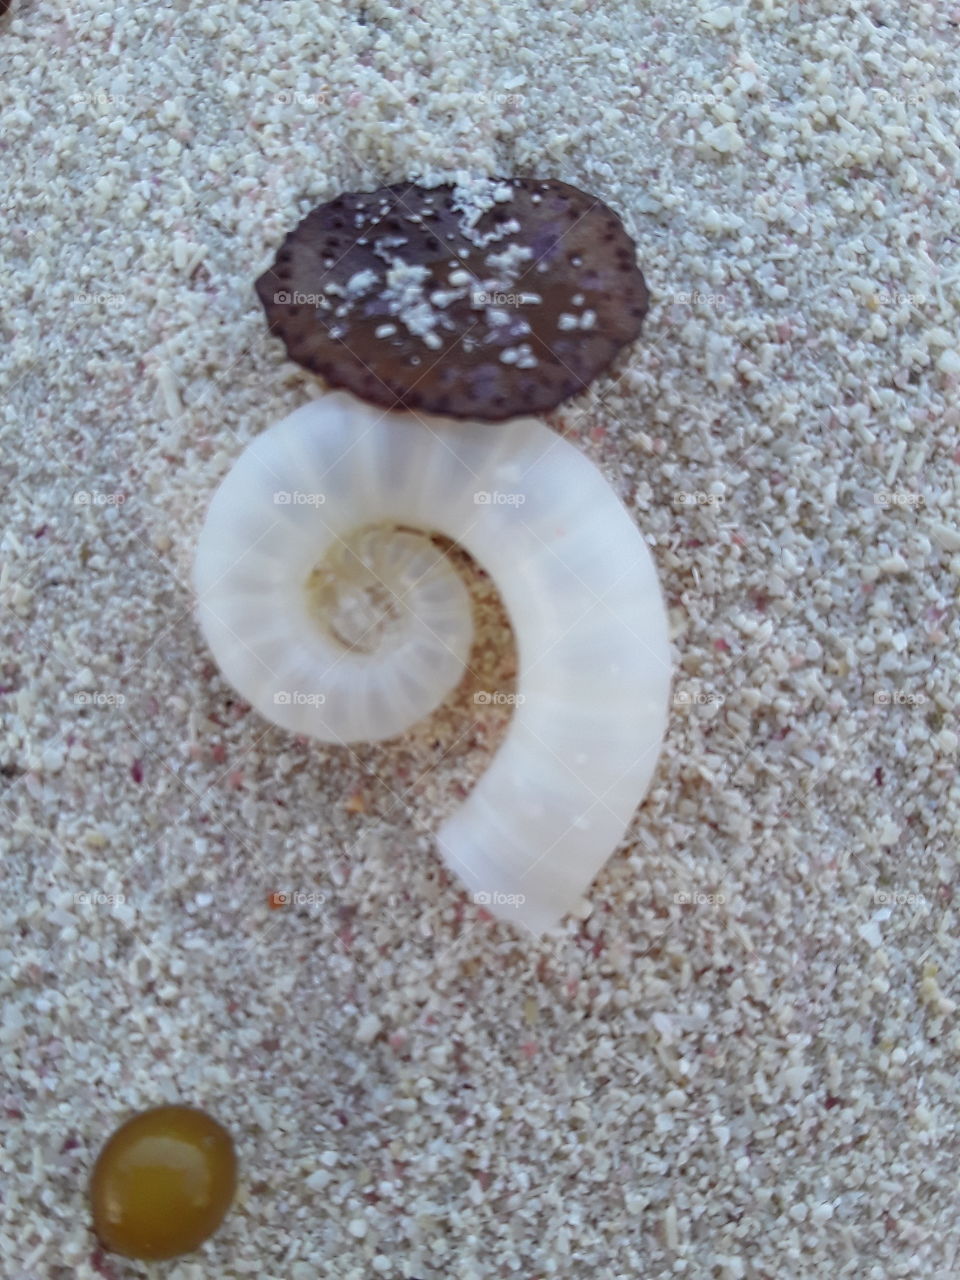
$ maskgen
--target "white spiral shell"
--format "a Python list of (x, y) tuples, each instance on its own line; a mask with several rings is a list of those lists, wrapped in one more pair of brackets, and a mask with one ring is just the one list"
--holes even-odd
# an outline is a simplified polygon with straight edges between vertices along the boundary
[(282, 727), (332, 742), (383, 739), (400, 733), (439, 705), (462, 677), (472, 638), (470, 603), (463, 582), (426, 533), (438, 531), (463, 546), (492, 577), (510, 618), (518, 650), (517, 704), (501, 747), (465, 802), (441, 827), (436, 840), (446, 862), (492, 912), (542, 934), (575, 905), (623, 835), (652, 778), (665, 728), (671, 678), (667, 619), (653, 563), (643, 538), (602, 474), (578, 450), (535, 419), (518, 419), (497, 427), (383, 411), (336, 392), (308, 403), (252, 441), (215, 493), (200, 537), (194, 569), (200, 624), (223, 674), (258, 711)]

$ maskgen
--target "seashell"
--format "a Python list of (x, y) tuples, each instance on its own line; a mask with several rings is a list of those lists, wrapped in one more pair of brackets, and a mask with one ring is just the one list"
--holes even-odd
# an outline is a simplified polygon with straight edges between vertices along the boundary
[(507, 178), (489, 180), (471, 195), (448, 184), (427, 189), (409, 181), (366, 193), (345, 193), (309, 213), (285, 239), (272, 266), (257, 279), (256, 288), (272, 332), (282, 338), (289, 356), (336, 388), (344, 388), (370, 403), (463, 419), (493, 422), (548, 410), (585, 389), (640, 332), (650, 299), (633, 242), (618, 215), (594, 195), (555, 179)]
[(493, 437), (483, 424), (381, 411), (339, 391), (305, 404), (248, 445), (211, 500), (193, 569), (201, 628), (226, 679), (264, 716), (288, 730), (336, 743), (392, 738), (435, 709), (463, 677), (473, 633), (469, 597), (457, 573), (428, 536), (440, 532), (469, 551), (495, 582), (514, 629), (518, 653), (517, 702), (504, 741), (470, 795), (438, 831), (437, 844), (446, 863), (493, 913), (542, 934), (574, 908), (623, 835), (652, 778), (665, 730), (671, 673), (667, 619), (653, 562), (644, 539), (601, 472), (572, 445), (533, 417), (509, 421)]

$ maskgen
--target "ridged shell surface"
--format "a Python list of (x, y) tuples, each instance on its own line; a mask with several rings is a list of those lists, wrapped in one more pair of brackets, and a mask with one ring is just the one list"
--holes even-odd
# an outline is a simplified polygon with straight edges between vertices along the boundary
[(200, 623), (223, 674), (259, 712), (291, 731), (341, 743), (394, 737), (440, 704), (463, 676), (472, 637), (469, 597), (457, 573), (428, 536), (437, 531), (463, 546), (493, 578), (511, 620), (518, 651), (517, 702), (507, 733), (489, 768), (436, 836), (442, 857), (491, 912), (541, 934), (575, 906), (622, 838), (651, 780), (665, 731), (671, 668), (666, 615), (652, 559), (641, 534), (601, 472), (573, 446), (535, 419), (512, 420), (492, 435), (488, 425), (390, 413), (335, 392), (303, 406), (252, 441), (214, 495), (198, 546), (194, 574)]

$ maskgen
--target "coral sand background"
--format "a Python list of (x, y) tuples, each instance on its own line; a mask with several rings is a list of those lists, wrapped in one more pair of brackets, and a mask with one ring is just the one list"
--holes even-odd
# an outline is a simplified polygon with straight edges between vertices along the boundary
[[(0, 313), (2, 828), (0, 1257), (7, 1280), (254, 1277), (264, 1280), (602, 1277), (761, 1280), (814, 1276), (947, 1280), (960, 1274), (957, 1166), (958, 476), (958, 12), (948, 4), (752, 4), (627, 3), (266, 5), (17, 0), (0, 27), (0, 147), (4, 176)], [(292, 739), (248, 711), (218, 676), (192, 619), (189, 564), (206, 501), (246, 442), (317, 390), (267, 334), (252, 284), (301, 215), (343, 190), (514, 173), (554, 176), (596, 193), (619, 212), (636, 241), (653, 300), (643, 336), (591, 390), (549, 417), (604, 469), (650, 541), (670, 609), (677, 667), (669, 737), (651, 795), (578, 916), (541, 944), (490, 918), (438, 864), (430, 836), (484, 769), (508, 721), (510, 705), (475, 693), (510, 689), (516, 657), (494, 586), (466, 564), (479, 614), (471, 672), (449, 705), (398, 742), (340, 751)], [(84, 1182), (101, 1142), (126, 1113), (171, 1098), (205, 1105), (235, 1133), (243, 1169), (239, 1201), (220, 1233), (197, 1256), (150, 1269), (100, 1253), (89, 1231)]]

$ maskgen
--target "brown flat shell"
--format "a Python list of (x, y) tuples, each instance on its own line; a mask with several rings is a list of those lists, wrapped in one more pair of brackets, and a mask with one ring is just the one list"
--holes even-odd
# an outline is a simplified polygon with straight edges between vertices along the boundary
[(638, 336), (648, 305), (648, 291), (636, 261), (636, 250), (619, 217), (599, 199), (558, 180), (493, 179), (480, 206), (448, 185), (428, 189), (407, 182), (368, 193), (348, 193), (312, 211), (286, 238), (273, 266), (255, 282), (272, 331), (282, 338), (291, 358), (335, 386), (382, 407), (492, 421), (545, 412), (579, 392), (611, 364), (619, 350)]

